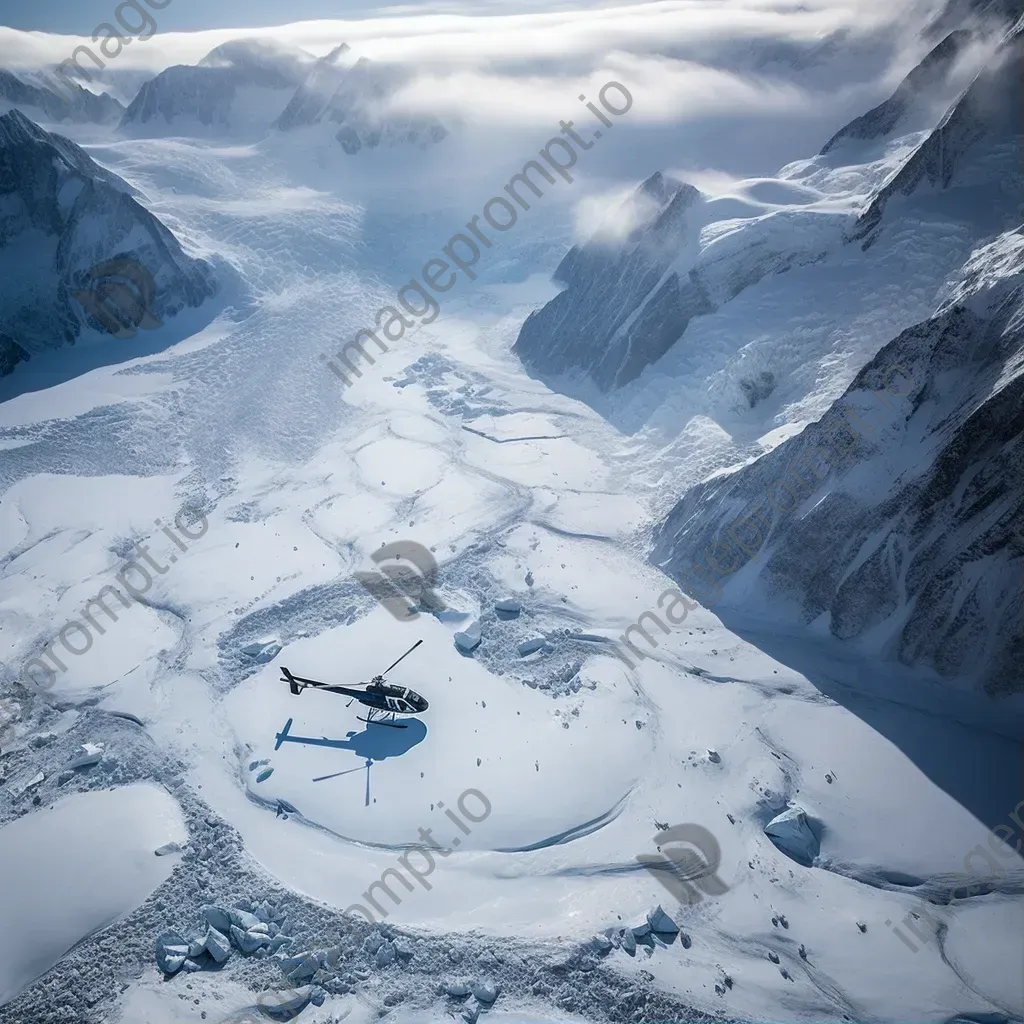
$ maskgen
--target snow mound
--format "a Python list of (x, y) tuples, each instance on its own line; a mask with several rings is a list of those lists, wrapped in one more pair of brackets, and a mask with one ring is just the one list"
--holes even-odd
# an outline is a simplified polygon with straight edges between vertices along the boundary
[(166, 841), (184, 841), (187, 837), (179, 806), (162, 787), (138, 784), (109, 790), (72, 794), (53, 806), (25, 815), (0, 829), (0, 902), (5, 926), (0, 930), (0, 1006), (14, 998), (19, 991), (47, 970), (84, 937), (133, 910), (170, 876), (177, 859), (153, 857), (153, 849)]

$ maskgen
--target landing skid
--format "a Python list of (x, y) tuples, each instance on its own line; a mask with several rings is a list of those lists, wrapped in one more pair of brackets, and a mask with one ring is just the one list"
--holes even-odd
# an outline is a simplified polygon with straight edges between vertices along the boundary
[(357, 716), (358, 720), (362, 721), (368, 724), (378, 724), (401, 729), (407, 728), (407, 723), (396, 722), (396, 717), (394, 713), (387, 713), (379, 714), (371, 709), (365, 718)]

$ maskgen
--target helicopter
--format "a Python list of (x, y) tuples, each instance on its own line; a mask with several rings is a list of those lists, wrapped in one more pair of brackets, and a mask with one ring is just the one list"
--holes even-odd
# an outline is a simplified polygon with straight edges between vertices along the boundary
[(298, 696), (305, 689), (310, 687), (327, 692), (350, 696), (349, 707), (354, 699), (368, 708), (367, 716), (358, 720), (371, 724), (379, 724), (397, 728), (406, 728), (406, 724), (396, 721), (397, 715), (415, 715), (426, 711), (429, 705), (426, 699), (411, 689), (393, 684), (385, 684), (382, 677), (422, 644), (422, 638), (379, 675), (374, 676), (364, 689), (360, 689), (322, 682), (293, 675), (286, 667), (280, 666), (283, 675), (280, 681), (288, 683), (292, 694)]

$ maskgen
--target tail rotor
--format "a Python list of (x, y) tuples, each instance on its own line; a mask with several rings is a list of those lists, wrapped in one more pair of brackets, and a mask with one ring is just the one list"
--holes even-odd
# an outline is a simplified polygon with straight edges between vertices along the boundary
[(283, 674), (281, 681), (288, 682), (291, 695), (299, 695), (307, 684), (298, 682), (286, 667), (282, 666), (281, 670)]

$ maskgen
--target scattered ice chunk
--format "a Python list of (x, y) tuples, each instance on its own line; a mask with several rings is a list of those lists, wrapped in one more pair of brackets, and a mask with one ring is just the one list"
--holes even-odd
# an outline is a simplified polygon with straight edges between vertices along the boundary
[(261, 640), (242, 648), (242, 653), (257, 662), (264, 663), (271, 661), (282, 651), (282, 645), (275, 640), (269, 638)]
[(819, 841), (810, 826), (806, 813), (803, 808), (794, 805), (776, 816), (763, 829), (777, 848), (790, 857), (805, 866), (809, 866), (820, 851)]
[(637, 947), (635, 938), (632, 929), (627, 928), (623, 932), (620, 941), (621, 947), (629, 956), (635, 956)]
[(209, 925), (224, 934), (228, 934), (232, 922), (230, 917), (229, 912), (217, 906), (209, 905), (201, 907), (201, 913)]
[(521, 613), (522, 609), (520, 602), (510, 599), (505, 599), (495, 602), (495, 611), (513, 616)]
[(173, 974), (180, 970), (184, 963), (189, 951), (189, 942), (178, 933), (173, 931), (165, 931), (156, 939), (156, 956), (157, 964), (164, 973)]
[[(231, 938), (242, 953), (246, 954), (254, 952), (269, 941), (269, 937), (265, 931), (259, 931), (255, 929), (244, 931), (236, 925), (232, 924), (230, 931)], [(265, 929), (267, 925), (261, 925)]]
[(25, 784), (21, 788), (18, 795), (23, 795), (31, 789), (43, 782), (45, 778), (44, 773), (39, 772)]
[(654, 910), (648, 913), (647, 920), (651, 930), (656, 934), (665, 936), (670, 935), (674, 936), (679, 932), (679, 928), (672, 918), (667, 914), (659, 904)]
[(488, 1006), (496, 1000), (499, 992), (499, 986), (492, 980), (486, 979), (472, 982), (470, 987), (473, 995), (479, 1003)]
[(469, 996), (471, 992), (470, 986), (464, 982), (451, 982), (446, 985), (445, 991), (450, 997), (457, 998), (463, 998)]
[(720, 763), (721, 759), (720, 755), (715, 749), (709, 748), (707, 752), (707, 756), (709, 761), (716, 764)]
[(601, 954), (605, 954), (609, 952), (613, 949), (613, 944), (611, 940), (608, 936), (601, 934), (595, 934), (591, 940), (591, 944), (596, 951)]
[(480, 643), (482, 638), (482, 629), (480, 621), (475, 621), (464, 631), (454, 633), (454, 641), (457, 648), (464, 653), (468, 653), (475, 649)]
[(182, 848), (182, 844), (175, 842), (169, 842), (156, 849), (154, 852), (155, 856), (161, 857), (181, 852)]
[(213, 959), (218, 963), (224, 963), (231, 955), (231, 945), (227, 936), (212, 925), (208, 927), (203, 946)]
[(518, 645), (518, 653), (522, 658), (544, 647), (547, 642), (545, 637), (535, 637), (523, 642)]
[(232, 923), (244, 931), (250, 930), (263, 923), (253, 914), (243, 910), (233, 909), (228, 911), (228, 915)]
[(393, 942), (389, 940), (380, 946), (375, 955), (375, 964), (378, 968), (382, 968), (394, 962), (397, 956), (396, 948)]
[(75, 757), (67, 764), (67, 768), (74, 769), (93, 766), (101, 761), (103, 756), (104, 751), (103, 744), (98, 744), (86, 743), (81, 746), (81, 753)]
[(645, 921), (644, 923), (631, 929), (634, 938), (641, 940), (646, 939), (650, 934), (652, 930), (650, 924)]
[(311, 978), (319, 968), (319, 964), (315, 956), (306, 954), (306, 958), (289, 972), (289, 977), (295, 980), (300, 980), (304, 978)]

